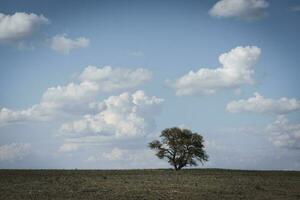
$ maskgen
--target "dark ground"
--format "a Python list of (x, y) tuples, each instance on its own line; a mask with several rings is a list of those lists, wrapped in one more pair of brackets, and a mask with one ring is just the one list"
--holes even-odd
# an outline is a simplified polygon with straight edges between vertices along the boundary
[(0, 200), (17, 200), (36, 199), (40, 200), (53, 199), (80, 199), (84, 200), (91, 199), (114, 199), (118, 200), (127, 199), (198, 199), (207, 199), (211, 200), (226, 199), (230, 200), (241, 199), (262, 199), (275, 200), (279, 199), (286, 200), (300, 200), (300, 172), (260, 171), (241, 171), (229, 170), (207, 169), (194, 169), (192, 170), (184, 170), (177, 172), (170, 170), (109, 170), (105, 171), (89, 170), (0, 170)]

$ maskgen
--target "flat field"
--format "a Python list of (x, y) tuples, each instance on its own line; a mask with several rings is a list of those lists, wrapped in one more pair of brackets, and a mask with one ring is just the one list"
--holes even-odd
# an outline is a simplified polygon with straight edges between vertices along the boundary
[(95, 199), (113, 199), (117, 200), (128, 199), (151, 199), (155, 200), (162, 199), (184, 199), (211, 200), (226, 199), (230, 200), (241, 199), (247, 199), (252, 200), (259, 199), (278, 200), (295, 200), (300, 199), (300, 172), (264, 171), (245, 171), (231, 170), (209, 169), (191, 169), (176, 171), (164, 169), (160, 170), (156, 170), (0, 170), (0, 200), (18, 200), (35, 199), (39, 200), (56, 199), (76, 199), (80, 200)]

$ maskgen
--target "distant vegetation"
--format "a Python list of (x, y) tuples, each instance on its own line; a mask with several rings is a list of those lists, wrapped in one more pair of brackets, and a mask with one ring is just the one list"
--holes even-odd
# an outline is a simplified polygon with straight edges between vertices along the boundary
[(191, 166), (197, 166), (197, 160), (203, 164), (203, 162), (208, 161), (208, 156), (204, 149), (204, 141), (202, 136), (197, 133), (193, 133), (190, 129), (183, 129), (176, 127), (172, 128), (168, 128), (163, 130), (160, 135), (161, 141), (157, 140), (152, 141), (149, 145), (150, 148), (156, 151), (156, 156), (161, 159), (167, 159), (168, 163), (172, 165), (176, 171), (179, 170), (188, 165)]

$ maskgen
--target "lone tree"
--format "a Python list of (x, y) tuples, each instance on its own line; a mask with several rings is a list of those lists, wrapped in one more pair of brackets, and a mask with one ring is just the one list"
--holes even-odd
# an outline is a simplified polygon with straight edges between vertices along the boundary
[(203, 165), (204, 161), (208, 161), (208, 156), (204, 149), (204, 142), (203, 138), (200, 134), (194, 133), (190, 130), (186, 129), (182, 129), (177, 127), (169, 128), (163, 130), (160, 135), (161, 141), (157, 140), (152, 141), (149, 145), (150, 148), (156, 151), (156, 156), (161, 159), (167, 159), (169, 163), (173, 166), (175, 170), (179, 170), (188, 165), (193, 166), (197, 166), (197, 161), (200, 161)]

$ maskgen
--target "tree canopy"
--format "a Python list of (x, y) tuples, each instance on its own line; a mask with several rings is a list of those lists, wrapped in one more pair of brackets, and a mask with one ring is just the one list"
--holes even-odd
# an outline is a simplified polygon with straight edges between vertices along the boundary
[(169, 163), (173, 166), (175, 170), (179, 170), (188, 165), (191, 166), (197, 166), (197, 161), (203, 164), (206, 161), (208, 161), (208, 156), (204, 149), (204, 141), (202, 136), (198, 133), (194, 133), (188, 129), (183, 129), (176, 127), (164, 129), (161, 133), (160, 137), (161, 141), (155, 140), (149, 143), (150, 148), (156, 151), (156, 156), (161, 159), (167, 159), (168, 163)]

